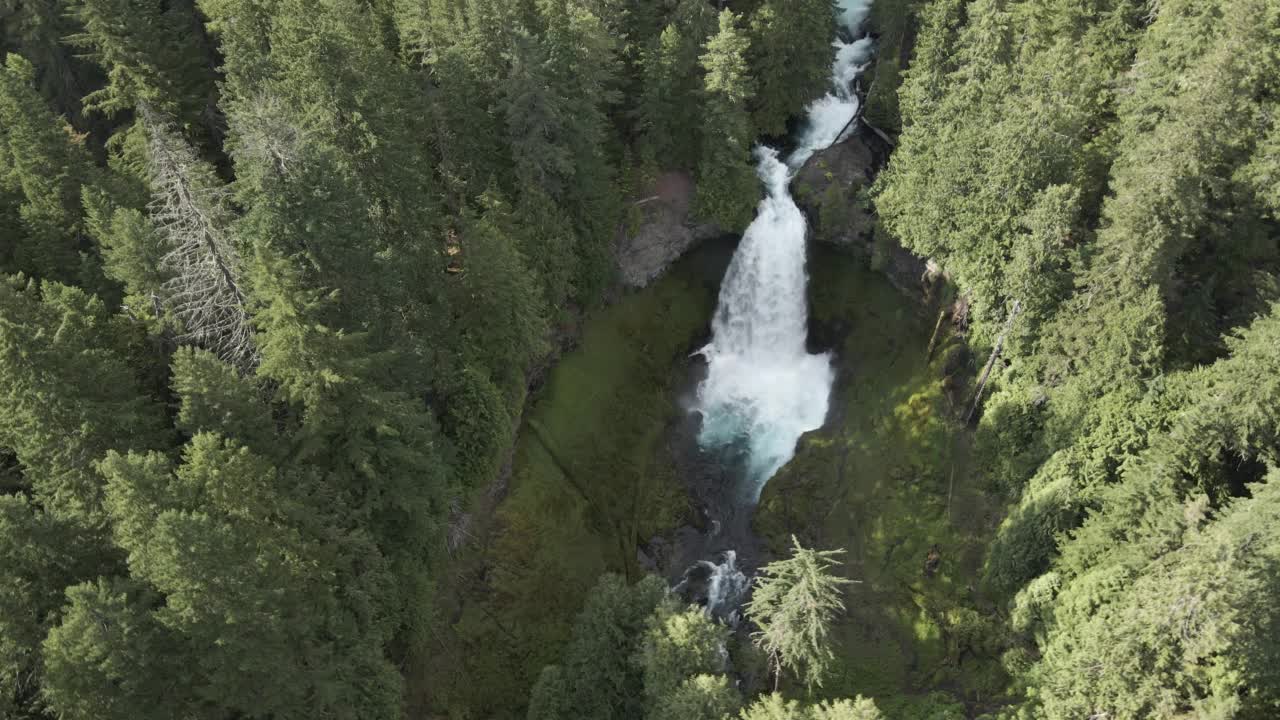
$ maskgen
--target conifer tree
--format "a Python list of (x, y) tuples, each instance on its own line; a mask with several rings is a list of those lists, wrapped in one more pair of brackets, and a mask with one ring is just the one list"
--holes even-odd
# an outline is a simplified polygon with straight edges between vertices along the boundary
[(27, 480), (44, 509), (60, 518), (71, 518), (91, 527), (103, 523), (101, 479), (93, 466), (111, 450), (162, 448), (168, 443), (160, 408), (146, 395), (128, 363), (133, 354), (129, 339), (136, 339), (137, 330), (121, 318), (109, 316), (102, 302), (76, 289), (47, 282), (39, 286), (18, 276), (0, 284), (0, 398), (7, 411), (0, 415), (0, 446), (12, 448), (24, 467)]
[(661, 166), (692, 170), (702, 143), (703, 121), (700, 111), (702, 100), (701, 68), (698, 57), (703, 44), (714, 27), (714, 21), (708, 6), (700, 2), (683, 2), (673, 20), (642, 53), (642, 87), (639, 108), (639, 129), (644, 152)]
[(131, 110), (142, 102), (168, 116), (175, 118), (181, 126), (214, 140), (221, 136), (216, 111), (214, 56), (208, 45), (194, 1), (164, 2), (157, 0), (75, 0), (72, 11), (84, 31), (69, 38), (70, 43), (85, 50), (107, 73), (107, 86), (85, 97), (86, 108), (111, 114)]
[(724, 671), (727, 658), (725, 646), (728, 640), (728, 628), (718, 623), (696, 608), (682, 608), (673, 602), (662, 604), (649, 619), (638, 657), (644, 670), (644, 686), (646, 698), (651, 705), (671, 693), (687, 679), (700, 674), (712, 674)]
[(668, 694), (662, 697), (645, 718), (649, 720), (723, 720), (732, 716), (742, 704), (740, 692), (731, 684), (728, 676), (721, 674), (715, 675), (701, 674), (690, 677)]
[(859, 696), (852, 700), (825, 701), (811, 706), (805, 706), (794, 700), (786, 700), (776, 692), (759, 699), (740, 714), (740, 720), (883, 720), (883, 717), (872, 699)]
[(18, 718), (40, 716), (43, 663), (41, 645), (48, 632), (57, 622), (66, 599), (65, 589), (96, 577), (99, 573), (120, 567), (121, 560), (109, 547), (109, 538), (72, 520), (55, 517), (24, 495), (0, 495), (0, 716)]
[(756, 129), (761, 134), (779, 136), (785, 134), (788, 118), (803, 111), (808, 104), (822, 95), (830, 86), (830, 70), (833, 56), (829, 40), (835, 36), (836, 24), (835, 6), (831, 0), (768, 0), (751, 15), (751, 75), (758, 79), (753, 114)]
[(533, 690), (530, 702), (530, 720), (566, 720), (570, 718), (597, 719), (642, 717), (644, 705), (643, 673), (634, 661), (647, 622), (666, 594), (665, 584), (655, 576), (649, 576), (634, 586), (630, 586), (618, 575), (604, 575), (589, 594), (585, 606), (574, 624), (573, 635), (564, 653), (564, 662), (557, 667), (545, 669)]
[(545, 193), (555, 201), (563, 203), (574, 182), (575, 169), (573, 147), (569, 136), (573, 122), (568, 104), (554, 86), (545, 54), (538, 40), (526, 33), (517, 33), (513, 38), (509, 74), (502, 86), (503, 95), (502, 102), (517, 186), (523, 192), (526, 188)]
[(811, 688), (820, 686), (834, 656), (830, 643), (831, 625), (845, 608), (842, 587), (851, 581), (833, 573), (844, 550), (820, 551), (803, 548), (793, 536), (793, 551), (791, 557), (771, 563), (762, 568), (746, 612), (759, 629), (752, 634), (753, 642), (766, 653), (777, 677), (786, 669), (793, 671)]
[(705, 219), (714, 221), (727, 230), (742, 230), (749, 224), (758, 195), (758, 183), (748, 155), (752, 141), (752, 129), (748, 106), (753, 90), (746, 58), (750, 40), (738, 27), (739, 18), (727, 9), (719, 15), (719, 32), (709, 40), (700, 61), (706, 71), (705, 88), (707, 100), (704, 124), (716, 131), (705, 134), (697, 172), (698, 186), (696, 202), (697, 213)]
[(84, 138), (74, 133), (61, 118), (55, 116), (34, 88), (35, 68), (21, 56), (9, 55), (0, 71), (0, 183), (6, 191), (21, 198), (18, 210), (22, 233), (8, 240), (14, 244), (10, 252), (13, 265), (3, 269), (9, 272), (23, 272), (38, 278), (85, 286), (95, 291), (103, 288), (97, 258), (84, 233), (81, 187), (95, 182), (98, 172), (83, 145)]
[(620, 199), (616, 184), (614, 158), (617, 153), (619, 139), (607, 111), (621, 100), (617, 80), (622, 71), (619, 38), (610, 35), (606, 25), (583, 0), (538, 0), (539, 15), (546, 30), (543, 38), (550, 88), (565, 100), (564, 109), (566, 121), (564, 136), (571, 151), (574, 176), (567, 190), (562, 208), (574, 220), (577, 239), (575, 262), (578, 272), (575, 284), (581, 301), (593, 303), (612, 277), (611, 244), (620, 212)]
[(62, 612), (59, 624), (50, 631), (41, 648), (44, 658), (42, 696), (48, 709), (69, 720), (127, 720), (134, 718), (153, 720), (211, 712), (214, 702), (202, 702), (197, 689), (199, 665), (176, 638), (163, 627), (152, 609), (163, 601), (147, 587), (123, 578), (99, 578), (66, 589), (67, 606)]
[[(79, 130), (86, 131), (93, 125), (84, 113), (83, 98), (104, 82), (99, 68), (81, 57), (65, 40), (83, 30), (65, 3), (49, 2), (8, 2), (0, 3), (0, 59), (9, 52), (22, 56), (39, 69), (35, 87), (57, 115), (64, 116)], [(92, 127), (97, 131), (101, 125)]]

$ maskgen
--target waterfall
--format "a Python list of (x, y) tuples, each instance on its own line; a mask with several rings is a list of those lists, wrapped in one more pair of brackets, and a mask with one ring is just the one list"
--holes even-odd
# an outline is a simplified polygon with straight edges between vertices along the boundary
[[(708, 375), (699, 388), (696, 409), (703, 419), (698, 441), (703, 448), (741, 448), (746, 456), (746, 476), (739, 500), (755, 504), (765, 484), (793, 455), (800, 436), (824, 424), (834, 375), (829, 354), (807, 353), (807, 324), (806, 221), (788, 190), (792, 175), (816, 152), (842, 139), (859, 111), (859, 99), (852, 86), (872, 54), (872, 39), (863, 38), (851, 41), (836, 40), (831, 93), (811, 104), (794, 150), (784, 163), (775, 148), (756, 148), (757, 172), (767, 191), (754, 220), (744, 234), (724, 278), (712, 324), (712, 341), (700, 351), (708, 363)], [(849, 37), (858, 33), (869, 9), (870, 0), (842, 0), (838, 5), (838, 18)]]

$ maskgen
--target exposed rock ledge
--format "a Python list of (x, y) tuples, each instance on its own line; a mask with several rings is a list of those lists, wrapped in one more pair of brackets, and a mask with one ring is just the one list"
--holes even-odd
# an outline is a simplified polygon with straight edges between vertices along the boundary
[(793, 195), (808, 217), (814, 240), (832, 244), (867, 259), (871, 266), (885, 275), (900, 290), (913, 297), (925, 298), (938, 271), (931, 263), (914, 255), (885, 234), (875, 233), (875, 217), (869, 196), (869, 189), (879, 171), (887, 164), (891, 147), (863, 125), (852, 137), (814, 155), (796, 175), (792, 187)]
[(648, 285), (698, 242), (723, 235), (723, 231), (715, 224), (698, 224), (689, 216), (694, 190), (694, 183), (688, 174), (681, 172), (667, 172), (659, 176), (648, 194), (633, 204), (631, 216), (619, 233), (615, 248), (622, 281), (628, 288), (640, 288)]

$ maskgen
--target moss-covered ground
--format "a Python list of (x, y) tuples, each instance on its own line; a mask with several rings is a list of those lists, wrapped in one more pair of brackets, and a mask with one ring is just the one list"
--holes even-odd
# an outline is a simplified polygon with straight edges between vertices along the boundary
[[(556, 660), (586, 593), (600, 574), (613, 571), (636, 577), (636, 540), (680, 524), (689, 513), (689, 499), (664, 450), (664, 430), (679, 412), (672, 383), (682, 378), (687, 356), (705, 336), (714, 306), (718, 271), (714, 247), (683, 260), (675, 271), (648, 289), (633, 293), (586, 321), (579, 346), (561, 358), (531, 402), (515, 449), (509, 483), (495, 510), (469, 528), (474, 541), (452, 560), (438, 591), (439, 615), (432, 636), (414, 654), (406, 673), (411, 718), (521, 718), (523, 705), (541, 667)], [(485, 497), (474, 500), (483, 509)]]
[(903, 297), (880, 276), (863, 269), (865, 261), (820, 248), (811, 260), (811, 305), (816, 336), (832, 342), (839, 371), (827, 428), (802, 439), (797, 455), (767, 486), (754, 523), (770, 551), (779, 555), (789, 548), (791, 534), (810, 547), (847, 549), (846, 576), (855, 581), (847, 594), (848, 612), (838, 628), (837, 665), (821, 694), (829, 696), (872, 695), (891, 720), (937, 720), (971, 717), (998, 704), (1008, 685), (997, 656), (1001, 645), (990, 605), (980, 596), (979, 579), (983, 555), (1000, 517), (998, 504), (988, 500), (969, 467), (967, 433), (960, 427), (956, 405), (968, 399), (962, 378), (946, 378), (948, 365), (966, 373), (968, 364), (953, 362), (962, 347), (944, 334), (931, 358), (927, 357), (937, 312)]

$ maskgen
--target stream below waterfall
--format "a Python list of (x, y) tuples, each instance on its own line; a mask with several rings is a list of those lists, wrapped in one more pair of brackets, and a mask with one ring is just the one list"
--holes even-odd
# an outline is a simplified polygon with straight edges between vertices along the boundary
[(800, 436), (824, 425), (834, 376), (830, 354), (809, 352), (806, 255), (807, 222), (789, 190), (792, 178), (815, 153), (837, 143), (851, 133), (862, 104), (854, 85), (873, 54), (873, 39), (861, 35), (870, 0), (842, 0), (837, 4), (840, 35), (833, 44), (832, 91), (810, 105), (789, 153), (765, 146), (756, 148), (757, 171), (765, 190), (754, 220), (742, 236), (721, 284), (710, 342), (696, 354), (703, 360), (681, 402), (689, 410), (685, 434), (697, 440), (680, 450), (681, 462), (706, 513), (706, 533), (678, 539), (684, 571), (673, 589), (691, 601), (704, 603), (710, 613), (733, 624), (749, 590), (749, 576), (758, 551), (750, 520), (765, 484), (793, 455)]

